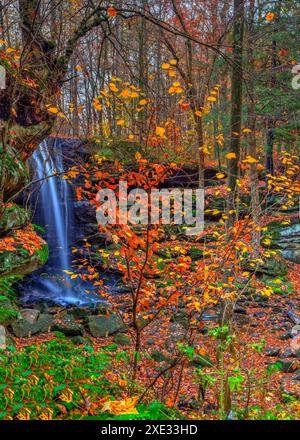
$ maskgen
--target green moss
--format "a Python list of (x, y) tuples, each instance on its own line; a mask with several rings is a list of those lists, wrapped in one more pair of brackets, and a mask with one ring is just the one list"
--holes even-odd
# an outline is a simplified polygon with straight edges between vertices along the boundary
[(10, 324), (18, 318), (19, 314), (18, 308), (17, 307), (13, 301), (6, 295), (0, 295), (0, 325), (4, 325), (5, 326)]
[[(5, 153), (4, 160), (4, 165), (6, 180), (5, 178), (4, 189), (5, 199), (7, 200), (10, 196), (14, 194), (27, 182), (29, 177), (27, 168), (25, 163), (18, 159), (18, 155), (10, 146)], [(0, 155), (4, 146), (0, 145)]]
[(17, 311), (12, 309), (8, 309), (0, 307), (0, 325), (4, 325), (5, 326), (11, 324), (14, 320), (18, 318), (18, 313)]
[(17, 249), (13, 252), (9, 251), (2, 251), (0, 254), (0, 274), (4, 277), (10, 276), (12, 275), (21, 276), (21, 277), (32, 272), (36, 270), (46, 262), (48, 257), (48, 246), (44, 245), (42, 249), (35, 252), (33, 255), (29, 255), (28, 251), (22, 248)]
[(125, 140), (113, 140), (102, 145), (102, 146), (96, 143), (89, 143), (86, 147), (86, 151), (90, 154), (97, 154), (104, 157), (108, 160), (117, 160), (122, 161), (123, 164), (129, 164), (135, 161), (135, 153), (139, 152), (143, 154), (141, 145), (138, 143)]
[(45, 264), (47, 262), (49, 255), (49, 249), (47, 244), (44, 244), (39, 252), (39, 256), (42, 264)]
[(0, 233), (2, 233), (10, 230), (24, 227), (29, 222), (30, 216), (27, 210), (17, 205), (12, 205), (6, 208), (5, 208), (0, 220)]

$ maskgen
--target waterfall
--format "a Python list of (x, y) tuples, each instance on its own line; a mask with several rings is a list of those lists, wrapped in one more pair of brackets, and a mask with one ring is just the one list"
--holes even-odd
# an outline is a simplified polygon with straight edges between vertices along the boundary
[[(71, 204), (69, 203), (70, 193), (69, 183), (61, 177), (51, 177), (45, 181), (46, 176), (52, 176), (56, 172), (59, 174), (64, 172), (63, 159), (62, 154), (59, 150), (59, 142), (55, 140), (52, 154), (50, 154), (47, 141), (43, 142), (40, 147), (34, 154), (32, 158), (32, 162), (36, 172), (36, 178), (41, 181), (41, 186), (39, 192), (39, 197), (42, 202), (37, 205), (34, 220), (37, 224), (46, 226), (46, 240), (49, 244), (50, 258), (53, 262), (58, 270), (70, 270), (71, 268), (69, 253), (70, 251), (68, 226), (71, 221)], [(55, 262), (53, 261), (55, 256)]]
[[(33, 223), (43, 230), (42, 234), (49, 246), (49, 258), (47, 263), (41, 268), (26, 278), (20, 287), (22, 303), (30, 303), (38, 301), (49, 301), (56, 304), (67, 305), (78, 305), (95, 303), (103, 301), (95, 293), (96, 289), (92, 282), (83, 281), (79, 278), (71, 279), (64, 271), (73, 271), (72, 264), (72, 247), (84, 231), (84, 225), (75, 220), (76, 201), (72, 187), (64, 177), (66, 154), (70, 153), (74, 147), (74, 140), (63, 140), (59, 138), (45, 140), (35, 152), (30, 160), (30, 165), (34, 174), (32, 187), (30, 193), (30, 202), (33, 215)], [(110, 285), (118, 281), (112, 277), (102, 274), (103, 280)], [(69, 158), (68, 162), (73, 163)]]
[(70, 237), (72, 229), (73, 220), (72, 197), (70, 185), (63, 177), (64, 167), (62, 147), (59, 139), (55, 139), (52, 146), (46, 139), (34, 153), (31, 159), (31, 165), (35, 173), (34, 179), (37, 183), (34, 196), (32, 197), (33, 213), (33, 222), (37, 225), (45, 230), (44, 237), (48, 244), (49, 250), (49, 259), (46, 265), (42, 269), (42, 273), (37, 274), (39, 277), (35, 284), (38, 294), (42, 297), (53, 299), (55, 302), (64, 303), (72, 303), (80, 301), (78, 297), (81, 289), (77, 289), (75, 283), (71, 283), (64, 271), (68, 271), (72, 270), (70, 253), (71, 242)]

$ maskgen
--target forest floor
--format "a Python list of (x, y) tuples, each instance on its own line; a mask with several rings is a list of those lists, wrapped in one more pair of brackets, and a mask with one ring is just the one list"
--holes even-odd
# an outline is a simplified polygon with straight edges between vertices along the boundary
[[(300, 419), (300, 383), (299, 379), (300, 361), (292, 352), (291, 342), (295, 340), (289, 336), (295, 324), (287, 312), (293, 307), (299, 310), (300, 276), (297, 265), (289, 264), (289, 278), (293, 284), (294, 293), (273, 295), (263, 302), (253, 301), (246, 306), (243, 314), (237, 314), (235, 334), (236, 338), (234, 353), (227, 353), (227, 368), (233, 371), (237, 367), (245, 373), (246, 378), (238, 388), (237, 393), (233, 393), (233, 408), (237, 408), (234, 417), (259, 418)], [(216, 378), (212, 386), (208, 386), (203, 400), (199, 401), (199, 385), (191, 380), (189, 367), (183, 370), (179, 364), (173, 370), (168, 381), (157, 380), (155, 390), (149, 389), (148, 400), (157, 399), (163, 400), (168, 408), (177, 408), (186, 419), (218, 419), (218, 406), (215, 389), (219, 386), (219, 377), (214, 367), (203, 369), (207, 374)], [(195, 335), (194, 343), (197, 352), (215, 362), (216, 352), (216, 342), (206, 333)], [(158, 322), (156, 326), (148, 326), (143, 337), (145, 353), (151, 354), (153, 347), (160, 347), (160, 354), (165, 355), (161, 338), (162, 331), (158, 331)], [(118, 378), (120, 386), (124, 388), (123, 397), (128, 397), (128, 381), (120, 379), (131, 374), (124, 363), (116, 364), (104, 372), (107, 379), (113, 381)], [(144, 358), (139, 367), (139, 381), (144, 390), (157, 375), (157, 364)], [(23, 339), (15, 338), (14, 342), (18, 351), (27, 346), (34, 344), (39, 346), (55, 338), (54, 334), (49, 333)], [(114, 336), (103, 338), (89, 338), (93, 347), (97, 351), (114, 344)], [(268, 366), (276, 364), (279, 359), (282, 367), (268, 374)], [(170, 334), (176, 339), (176, 328), (173, 324), (164, 334)], [(132, 348), (130, 343), (117, 349), (120, 353)], [(214, 320), (205, 322), (206, 329), (214, 328), (215, 324)], [(163, 358), (158, 361), (160, 367), (165, 364)], [(178, 376), (181, 380), (176, 386)], [(297, 342), (299, 351), (299, 336)], [(94, 414), (92, 408), (89, 413)]]

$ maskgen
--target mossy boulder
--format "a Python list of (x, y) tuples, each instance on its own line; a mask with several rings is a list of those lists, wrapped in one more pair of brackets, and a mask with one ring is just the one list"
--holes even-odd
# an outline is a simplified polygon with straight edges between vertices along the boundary
[(123, 333), (117, 333), (114, 337), (114, 342), (119, 345), (122, 346), (130, 346), (132, 342), (130, 337)]
[(286, 262), (281, 255), (274, 255), (273, 257), (266, 258), (262, 261), (249, 261), (245, 262), (243, 266), (246, 271), (253, 272), (257, 274), (269, 277), (273, 277), (286, 276), (288, 273), (288, 267)]
[(52, 319), (51, 315), (44, 313), (46, 314), (40, 314), (35, 321), (29, 319), (28, 315), (22, 315), (21, 319), (11, 324), (11, 329), (15, 336), (21, 338), (29, 337), (32, 335), (44, 332), (50, 331), (52, 324)]
[[(24, 185), (28, 181), (29, 177), (28, 170), (26, 165), (23, 161), (18, 158), (18, 154), (10, 146), (5, 154), (4, 161), (5, 161), (4, 166), (6, 172), (5, 174), (6, 176), (4, 184), (4, 197), (5, 201), (9, 199), (12, 195), (17, 193)], [(0, 154), (4, 146), (0, 145)]]
[(275, 221), (271, 223), (267, 226), (267, 231), (264, 232), (262, 239), (262, 245), (267, 248), (275, 249), (279, 249), (283, 257), (295, 263), (300, 264), (300, 225), (299, 218), (294, 218), (289, 221)]
[(109, 144), (99, 149), (98, 153), (102, 156), (109, 160), (122, 160), (122, 163), (125, 164), (133, 162), (135, 159), (135, 155), (137, 152), (141, 152), (141, 146), (137, 142), (133, 142), (124, 140), (114, 140)]
[(7, 232), (12, 230), (21, 228), (28, 224), (30, 219), (30, 216), (27, 210), (17, 205), (13, 204), (5, 208), (0, 219), (0, 236)]
[(62, 316), (58, 316), (55, 320), (53, 326), (53, 330), (58, 331), (66, 335), (67, 336), (82, 336), (84, 332), (84, 329), (82, 325), (76, 322), (76, 321), (71, 313), (65, 312)]
[(47, 261), (48, 257), (48, 247), (45, 243), (40, 250), (36, 250), (33, 255), (30, 255), (28, 251), (22, 248), (18, 248), (14, 251), (4, 250), (0, 252), (0, 276), (10, 276), (14, 275), (20, 276), (24, 276), (36, 270), (43, 265)]
[(89, 316), (87, 326), (93, 337), (99, 337), (103, 338), (118, 332), (123, 332), (127, 330), (122, 320), (118, 315), (114, 314), (109, 314), (111, 315)]
[(17, 307), (7, 296), (1, 294), (0, 299), (0, 325), (6, 326), (17, 320), (19, 316), (19, 311)]

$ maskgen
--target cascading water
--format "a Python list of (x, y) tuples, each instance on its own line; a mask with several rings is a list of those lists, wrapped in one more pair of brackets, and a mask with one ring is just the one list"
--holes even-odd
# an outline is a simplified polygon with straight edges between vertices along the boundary
[(64, 164), (62, 148), (60, 139), (55, 139), (54, 142), (44, 141), (33, 155), (31, 159), (31, 166), (35, 173), (34, 179), (36, 183), (33, 188), (33, 193), (31, 197), (31, 202), (33, 214), (33, 223), (44, 229), (45, 233), (43, 235), (49, 246), (49, 258), (47, 264), (28, 278), (22, 287), (22, 301), (26, 303), (41, 300), (49, 301), (63, 305), (92, 303), (100, 300), (94, 294), (86, 294), (86, 290), (93, 291), (93, 287), (77, 279), (70, 279), (64, 271), (72, 271), (71, 247), (76, 233), (76, 227), (74, 223), (74, 200), (73, 191), (69, 183), (63, 178)]
[(47, 226), (47, 233), (46, 238), (49, 244), (51, 261), (55, 257), (55, 262), (57, 270), (70, 270), (69, 241), (68, 225), (71, 220), (69, 197), (70, 190), (69, 185), (65, 179), (59, 179), (51, 177), (47, 180), (43, 180), (47, 176), (51, 176), (56, 172), (59, 174), (64, 172), (62, 155), (57, 153), (57, 143), (55, 142), (53, 150), (57, 154), (50, 156), (47, 143), (45, 140), (37, 152), (35, 152), (32, 158), (32, 162), (36, 170), (37, 179), (41, 181), (40, 195), (41, 203), (37, 206), (34, 220), (39, 224), (43, 224)]

